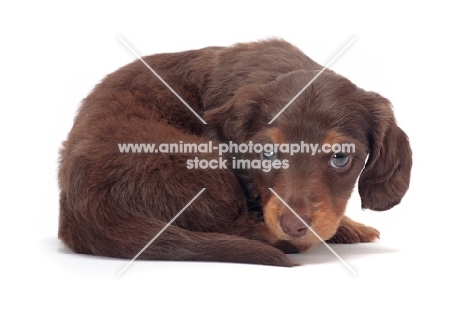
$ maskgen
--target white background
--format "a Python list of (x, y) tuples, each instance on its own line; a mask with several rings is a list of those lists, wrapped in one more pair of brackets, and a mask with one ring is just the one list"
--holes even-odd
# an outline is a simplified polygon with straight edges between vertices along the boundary
[[(264, 310), (269, 308), (293, 310), (357, 308), (367, 310), (421, 309), (428, 306), (446, 310), (466, 310), (467, 257), (466, 252), (467, 133), (466, 122), (468, 56), (466, 10), (455, 2), (409, 4), (366, 2), (307, 1), (307, 5), (295, 1), (273, 2), (235, 1), (224, 4), (198, 1), (131, 2), (85, 3), (70, 5), (65, 2), (30, 1), (0, 6), (1, 185), (0, 190), (1, 309), (22, 309), (26, 307), (53, 310), (193, 309), (208, 310)], [(414, 165), (411, 188), (401, 204), (388, 212), (360, 211), (359, 196), (353, 196), (348, 206), (349, 214), (357, 220), (378, 228), (382, 239), (376, 243), (333, 247), (358, 274), (354, 276), (323, 246), (304, 254), (291, 256), (293, 261), (302, 265), (291, 269), (236, 264), (153, 262), (135, 262), (121, 277), (116, 275), (127, 261), (71, 254), (57, 239), (58, 193), (56, 178), (58, 149), (71, 127), (75, 112), (80, 102), (101, 78), (136, 58), (117, 40), (121, 36), (142, 55), (199, 48), (212, 45), (228, 45), (276, 36), (290, 41), (319, 63), (325, 64), (354, 36), (357, 40), (330, 67), (363, 88), (379, 92), (392, 101), (398, 122), (410, 137), (414, 155)]]

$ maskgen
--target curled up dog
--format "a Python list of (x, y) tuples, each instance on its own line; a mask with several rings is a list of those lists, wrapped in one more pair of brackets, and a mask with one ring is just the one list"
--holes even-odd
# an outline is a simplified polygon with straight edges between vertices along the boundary
[[(59, 237), (73, 252), (131, 259), (170, 222), (172, 222), (138, 258), (153, 260), (191, 260), (248, 263), (284, 266), (293, 265), (285, 253), (302, 252), (321, 242), (311, 229), (322, 239), (337, 243), (369, 242), (380, 237), (377, 230), (355, 222), (344, 215), (348, 200), (357, 182), (363, 208), (384, 211), (398, 204), (408, 189), (412, 164), (410, 144), (406, 135), (396, 124), (390, 102), (378, 94), (362, 90), (340, 75), (327, 69), (286, 109), (278, 115), (284, 107), (323, 68), (293, 46), (282, 40), (270, 40), (227, 47), (213, 47), (177, 53), (153, 55), (143, 58), (190, 106), (196, 114), (189, 110), (141, 61), (136, 61), (107, 76), (84, 100), (61, 152), (59, 172), (60, 198)], [(130, 144), (154, 144), (157, 151), (133, 152), (123, 149)], [(199, 146), (213, 147), (231, 144), (232, 148), (207, 152)], [(174, 218), (204, 187), (205, 189), (179, 216)], [(307, 152), (290, 153), (292, 148), (307, 146)], [(177, 153), (163, 150), (171, 146), (178, 146)], [(354, 146), (354, 150), (342, 150), (334, 146)]]

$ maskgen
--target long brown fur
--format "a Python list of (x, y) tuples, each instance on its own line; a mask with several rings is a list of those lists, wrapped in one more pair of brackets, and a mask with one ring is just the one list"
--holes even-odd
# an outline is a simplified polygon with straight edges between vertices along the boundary
[[(326, 70), (271, 124), (267, 123), (323, 68), (290, 44), (279, 39), (226, 47), (211, 47), (199, 50), (148, 56), (143, 59), (206, 121), (206, 126), (138, 60), (109, 75), (84, 99), (72, 129), (62, 148), (59, 171), (60, 197), (59, 238), (75, 252), (132, 259), (203, 187), (207, 189), (141, 254), (140, 259), (221, 261), (286, 266), (293, 265), (284, 252), (303, 251), (320, 242), (268, 189), (273, 189), (325, 240), (342, 243), (366, 242), (378, 238), (378, 231), (352, 221), (344, 216), (345, 207), (358, 178), (363, 207), (381, 211), (398, 204), (408, 188), (411, 168), (411, 150), (405, 133), (396, 125), (389, 101), (375, 93), (364, 91), (331, 70)], [(278, 154), (278, 158), (289, 161), (289, 168), (266, 171), (255, 169), (189, 169), (185, 162), (190, 159), (219, 159), (216, 153), (183, 154), (179, 153), (119, 153), (118, 143), (204, 143), (210, 142), (267, 142), (354, 143), (357, 149), (346, 168), (337, 169), (330, 166), (331, 154)], [(233, 156), (246, 159), (259, 158), (258, 154), (231, 154), (224, 157), (230, 161)]]

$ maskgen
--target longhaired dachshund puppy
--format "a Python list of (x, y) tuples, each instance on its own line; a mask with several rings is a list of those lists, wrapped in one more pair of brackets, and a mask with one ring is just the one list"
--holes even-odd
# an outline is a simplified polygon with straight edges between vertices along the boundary
[[(83, 101), (61, 153), (59, 169), (60, 203), (59, 238), (76, 253), (123, 258), (132, 258), (159, 233), (157, 238), (140, 254), (139, 259), (235, 262), (283, 266), (293, 266), (285, 253), (302, 252), (324, 240), (336, 243), (367, 242), (379, 238), (378, 230), (355, 222), (344, 215), (347, 202), (357, 181), (363, 208), (384, 212), (399, 203), (409, 186), (412, 154), (407, 136), (396, 124), (390, 102), (378, 94), (362, 90), (343, 77), (327, 69), (285, 109), (277, 115), (323, 68), (290, 44), (281, 40), (269, 40), (227, 47), (213, 47), (177, 53), (147, 56), (144, 60), (193, 110), (189, 108), (139, 60), (123, 67), (105, 78)], [(152, 144), (161, 150), (123, 152), (121, 147), (130, 144)], [(194, 146), (219, 146), (230, 146), (228, 153), (199, 151)], [(193, 151), (164, 152), (162, 147), (191, 144)], [(242, 152), (238, 147), (245, 146), (266, 146), (259, 152)], [(353, 150), (343, 151), (332, 146), (354, 146)], [(308, 151), (292, 153), (293, 146), (300, 146)], [(312, 155), (312, 143), (324, 147)], [(187, 205), (198, 194), (197, 198)]]

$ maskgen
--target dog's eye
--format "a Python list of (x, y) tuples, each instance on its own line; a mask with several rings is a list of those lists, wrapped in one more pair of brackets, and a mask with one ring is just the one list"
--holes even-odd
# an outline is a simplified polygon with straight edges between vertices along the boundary
[(347, 155), (339, 153), (334, 153), (331, 160), (331, 166), (337, 168), (342, 168), (348, 164), (349, 160), (349, 155)]
[(273, 152), (275, 151), (265, 151), (263, 154), (263, 159), (268, 160), (275, 160), (277, 157), (276, 153)]

